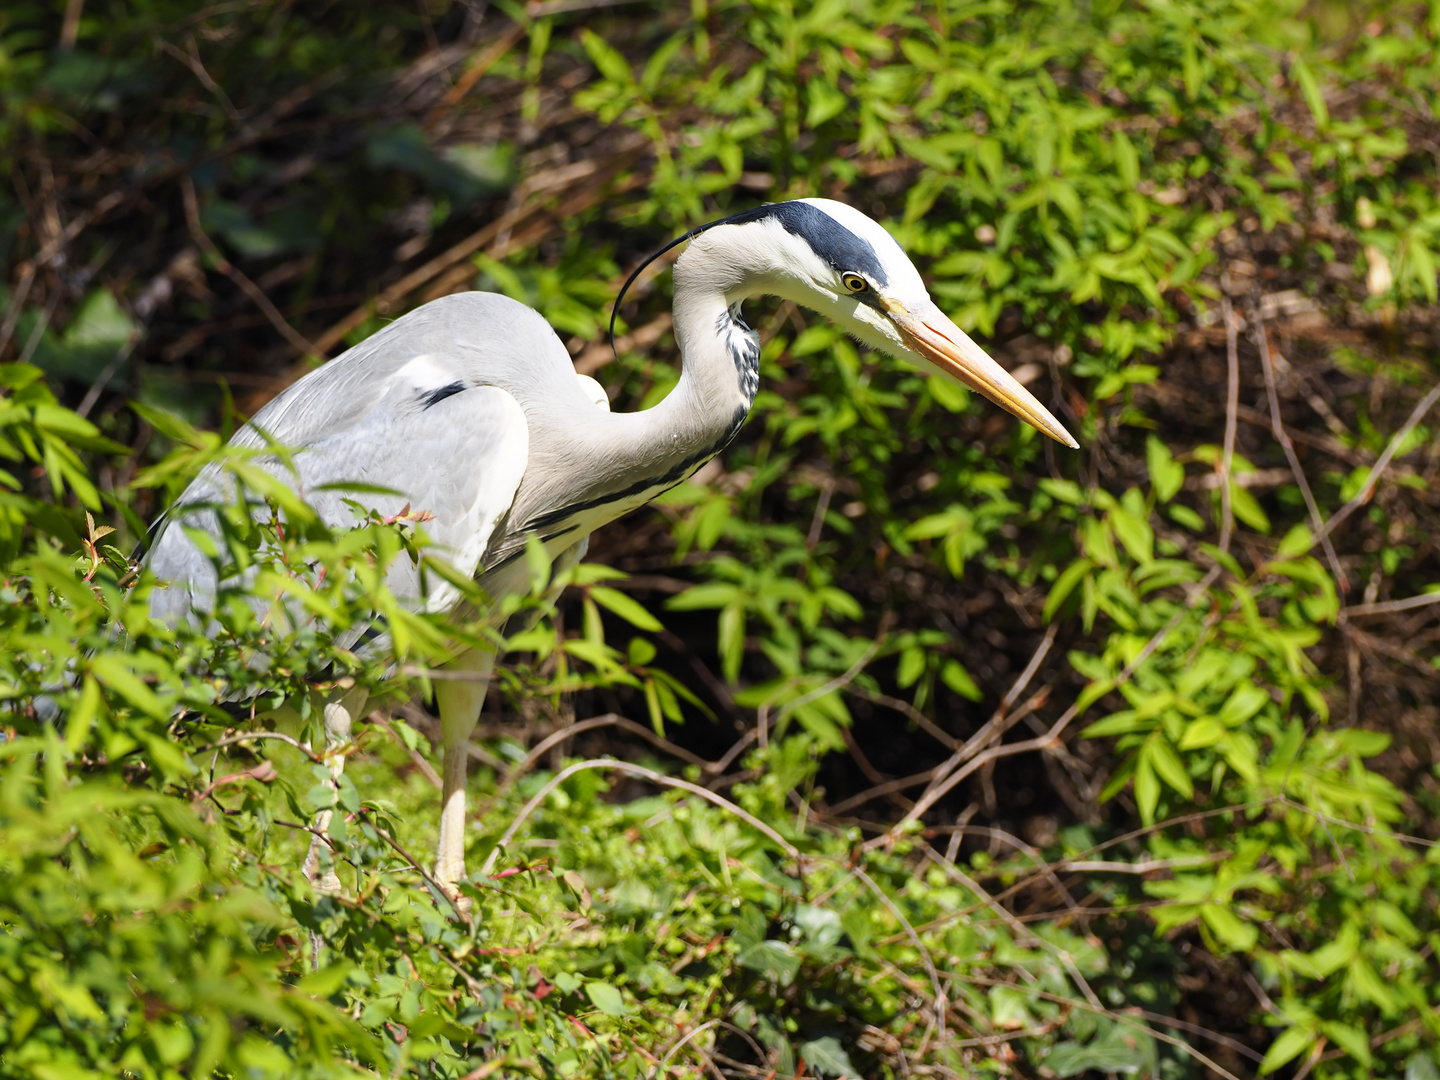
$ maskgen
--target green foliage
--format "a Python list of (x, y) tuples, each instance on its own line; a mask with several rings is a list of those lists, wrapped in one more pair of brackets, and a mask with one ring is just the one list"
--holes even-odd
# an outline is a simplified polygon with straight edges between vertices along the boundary
[[(342, 10), (92, 0), (0, 12), (0, 159), (18, 180), (0, 199), (4, 359), (0, 395), (0, 1076), (691, 1075), (1201, 1075), (1204, 1070), (1340, 1078), (1437, 1074), (1436, 817), (1431, 629), (1420, 621), (1385, 636), (1363, 620), (1431, 589), (1432, 422), (1401, 428), (1433, 374), (1440, 207), (1434, 155), (1439, 16), (1426, 4), (1365, 11), (1271, 0), (949, 2), (720, 0), (579, 18), (558, 5), (505, 4), (477, 25), (459, 5), (352, 5)], [(316, 341), (360, 340), (404, 307), (462, 286), (497, 289), (538, 307), (587, 364), (622, 271), (682, 229), (765, 197), (841, 197), (887, 221), (946, 308), (1052, 400), (1086, 448), (1067, 457), (957, 388), (869, 354), (786, 305), (761, 309), (762, 385), (749, 426), (722, 461), (613, 534), (641, 538), (569, 573), (559, 614), (512, 638), (497, 685), (531, 725), (623, 711), (652, 747), (642, 766), (531, 753), (527, 727), (494, 728), (473, 782), (468, 921), (426, 877), (437, 798), (418, 766), (423, 711), (364, 728), (338, 789), (311, 753), (319, 694), (357, 681), (397, 703), (416, 697), (460, 629), (400, 609), (383, 584), (387, 565), (426, 554), (423, 524), (365, 519), (332, 536), (277, 478), (286, 453), (236, 454), (199, 427), (234, 421), (203, 381), (293, 379), (296, 327)], [(223, 469), (269, 513), (226, 510), (216, 626), (153, 625), (128, 555), (153, 515), (207, 464)], [(629, 294), (620, 363), (602, 373), (619, 408), (652, 404), (675, 382), (675, 367), (644, 352), (665, 330), (666, 276)], [(1278, 321), (1269, 358), (1308, 491), (1273, 438), (1253, 335), (1258, 319)], [(341, 894), (318, 894), (298, 871), (314, 812), (328, 807)], [(1227, 418), (1225, 305), (1243, 314), (1241, 400)], [(380, 613), (393, 655), (363, 662), (343, 642)], [(698, 748), (738, 718), (747, 734), (713, 763)], [(260, 316), (242, 279), (278, 301)], [(81, 19), (58, 49), (66, 7)]]

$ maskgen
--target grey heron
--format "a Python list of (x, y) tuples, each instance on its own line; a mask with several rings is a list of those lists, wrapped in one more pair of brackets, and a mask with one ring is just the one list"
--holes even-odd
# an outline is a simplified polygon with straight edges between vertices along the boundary
[[(770, 294), (814, 310), (868, 345), (969, 387), (1068, 447), (1078, 444), (1045, 408), (936, 307), (910, 259), (883, 226), (845, 204), (822, 198), (774, 203), (709, 223), (676, 240), (690, 243), (674, 265), (674, 333), (682, 361), (679, 382), (661, 402), (639, 413), (613, 414), (597, 384), (577, 375), (562, 341), (537, 311), (501, 295), (475, 291), (446, 297), (417, 308), (294, 384), (257, 413), (234, 441), (263, 447), (262, 431), (281, 445), (298, 449), (291, 475), (328, 527), (340, 530), (355, 521), (340, 484), (363, 484), (352, 497), (384, 516), (407, 506), (435, 515), (424, 526), (436, 549), (464, 574), (473, 574), (491, 599), (528, 590), (527, 545), (534, 535), (554, 562), (571, 562), (582, 556), (590, 533), (685, 479), (732, 441), (751, 409), (759, 381), (760, 339), (741, 317), (745, 299)], [(459, 677), (434, 684), (443, 744), (443, 794), (435, 877), (450, 892), (464, 877), (466, 745), (478, 721), (496, 656), (494, 650), (471, 648), (449, 662)], [(146, 561), (159, 583), (151, 598), (152, 616), (172, 619), (203, 615), (216, 594), (216, 569), (185, 529), (163, 526)], [(323, 705), (327, 745), (337, 781), (353, 719), (365, 708), (365, 690), (338, 691)], [(448, 611), (460, 598), (452, 585), (427, 590), (412, 568), (398, 567), (390, 584), (415, 610)], [(170, 517), (213, 532), (215, 520), (185, 508), (215, 497), (216, 477), (202, 474), (180, 498)]]

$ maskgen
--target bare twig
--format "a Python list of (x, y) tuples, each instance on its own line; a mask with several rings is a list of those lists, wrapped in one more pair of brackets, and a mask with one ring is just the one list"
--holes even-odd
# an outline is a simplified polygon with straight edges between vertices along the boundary
[[(851, 796), (827, 809), (827, 814), (833, 816), (846, 813), (871, 800), (898, 792), (922, 783), (933, 781), (942, 773), (954, 768), (958, 759), (958, 755), (931, 769), (905, 777), (889, 780)], [(1048, 700), (1049, 688), (1040, 691), (1005, 718), (1007, 730), (1022, 719), (1031, 714)], [(971, 741), (983, 734), (988, 734), (987, 729), (983, 729)]]
[(938, 853), (927, 843), (925, 849), (930, 857), (950, 877), (980, 898), (986, 907), (995, 912), (1017, 936), (1017, 941), (1049, 952), (1059, 960), (1091, 1006), (1100, 1009), (1104, 1006), (1076, 965), (1073, 956), (1067, 951), (1037, 936), (1011, 912), (989, 895), (987, 891), (955, 864)]
[(849, 692), (874, 703), (901, 713), (911, 720), (922, 730), (950, 749), (954, 749), (960, 745), (959, 740), (941, 729), (921, 711), (906, 701), (882, 693), (871, 691), (863, 687), (851, 687)]
[(613, 713), (580, 721), (554, 732), (531, 749), (524, 760), (507, 772), (496, 788), (495, 798), (499, 798), (553, 748), (583, 732), (606, 726), (614, 726), (643, 738), (670, 754), (691, 764), (706, 768), (710, 763), (664, 738), (645, 726)]
[(377, 710), (371, 713), (367, 720), (388, 732), (399, 744), (405, 748), (412, 761), (431, 785), (438, 790), (443, 790), (443, 781), (435, 769), (424, 756), (409, 746), (381, 711)]
[(1226, 273), (1222, 278), (1221, 310), (1226, 333), (1227, 371), (1226, 422), (1220, 472), (1221, 512), (1221, 528), (1218, 546), (1222, 552), (1228, 552), (1234, 528), (1234, 518), (1230, 483), (1236, 437), (1239, 388), (1238, 329), (1235, 316), (1228, 295), (1229, 281)]
[(0, 356), (3, 354), (10, 341), (24, 303), (34, 282), (37, 272), (36, 259), (24, 264), (13, 294), (10, 306), (5, 318), (0, 324)]
[(161, 50), (172, 56), (189, 69), (203, 87), (219, 101), (227, 116), (233, 121), (238, 121), (243, 118), (221, 86), (209, 74), (200, 58), (194, 37), (192, 33), (186, 37), (188, 50), (182, 50), (173, 44), (161, 38), (156, 38), (155, 42)]
[(1440, 383), (1437, 383), (1414, 408), (1404, 424), (1388, 443), (1380, 457), (1375, 463), (1360, 491), (1334, 514), (1317, 533), (1314, 543), (1318, 543), (1329, 535), (1357, 509), (1368, 502), (1385, 471), (1401, 446), (1440, 398)]
[(943, 1039), (945, 1030), (945, 1014), (948, 1008), (948, 1000), (930, 952), (924, 945), (914, 928), (890, 896), (883, 891), (859, 866), (848, 867), (848, 872), (858, 880), (883, 904), (904, 930), (921, 957), (931, 980), (934, 997), (934, 1021), (938, 1035)]
[(313, 763), (320, 763), (325, 759), (313, 751), (309, 745), (285, 733), (268, 731), (248, 731), (225, 737), (197, 749), (197, 754), (224, 747), (256, 740), (273, 740), (282, 742), (301, 752)]
[(1292, 442), (1283, 425), (1274, 370), (1267, 333), (1257, 303), (1252, 314), (1255, 337), (1265, 379), (1270, 412), (1272, 433), (1284, 452), (1295, 480), (1302, 493), (1311, 520), (1312, 528), (1320, 541), (1332, 572), (1341, 591), (1346, 592), (1349, 587), (1349, 580), (1327, 534), (1321, 534), (1324, 528), (1319, 509)]
[(443, 96), (425, 122), (426, 128), (434, 128), (444, 117), (474, 86), (526, 33), (527, 27), (521, 23), (516, 23), (478, 52), (458, 80)]
[(78, 33), (84, 4), (84, 0), (67, 0), (58, 44), (61, 51), (69, 51), (73, 50), (78, 39)]
[(481, 870), (482, 877), (488, 875), (502, 850), (514, 837), (525, 822), (557, 786), (579, 772), (591, 769), (614, 769), (658, 785), (686, 791), (703, 799), (738, 817), (763, 834), (783, 850), (788, 857), (800, 862), (802, 853), (770, 826), (730, 801), (702, 787), (677, 778), (668, 777), (637, 765), (606, 758), (575, 763), (556, 774), (528, 801), (508, 827), (487, 858)]
[(1390, 601), (1357, 604), (1342, 608), (1340, 614), (1346, 618), (1350, 618), (1397, 613), (1440, 603), (1440, 592), (1433, 592)]
[(219, 271), (229, 277), (258, 307), (277, 331), (295, 348), (305, 355), (324, 356), (323, 351), (293, 328), (264, 292), (247, 276), (227, 260), (203, 229), (200, 220), (197, 197), (193, 181), (188, 173), (179, 178), (187, 223), (193, 241), (211, 257)]
[[(912, 809), (886, 835), (867, 841), (867, 848), (877, 847), (890, 842), (904, 828), (915, 820), (958, 781), (947, 779), (951, 771), (999, 737), (1020, 718), (1008, 715), (1015, 701), (1033, 678), (1053, 645), (1058, 628), (1058, 623), (1052, 623), (1026, 666), (1003, 699), (998, 709), (981, 729), (954, 752), (950, 758), (932, 773), (931, 785)], [(965, 775), (974, 770), (966, 768)]]
[(773, 724), (777, 726), (794, 711), (839, 689), (847, 687), (870, 662), (882, 646), (888, 635), (888, 628), (893, 619), (893, 613), (887, 612), (882, 618), (875, 638), (845, 672), (795, 699), (782, 705), (776, 712)]
[(86, 394), (76, 408), (77, 415), (83, 418), (87, 417), (98, 401), (104, 389), (130, 356), (142, 337), (141, 330), (135, 329), (88, 389)]

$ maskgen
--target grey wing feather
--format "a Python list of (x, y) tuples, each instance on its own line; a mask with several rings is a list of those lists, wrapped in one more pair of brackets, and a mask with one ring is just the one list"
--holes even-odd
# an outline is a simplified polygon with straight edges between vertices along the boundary
[[(324, 431), (322, 399), (339, 387), (296, 385), (276, 415), (298, 408), (311, 438), (293, 457), (294, 474), (276, 460), (266, 464), (274, 474), (297, 488), (329, 528), (342, 529), (357, 523), (351, 500), (384, 516), (396, 515), (408, 504), (413, 514), (424, 511), (435, 516), (421, 525), (441, 555), (464, 574), (476, 573), (496, 527), (505, 519), (523, 475), (528, 457), (528, 430), (522, 408), (509, 393), (496, 387), (467, 385), (458, 362), (442, 354), (414, 356), (369, 380), (364, 402), (336, 401), (339, 427)], [(219, 536), (214, 511), (197, 508), (187, 513), (186, 505), (216, 501), (224, 487), (224, 476), (216, 471), (201, 475), (181, 499), (146, 561), (162, 585), (151, 594), (151, 614), (171, 620), (208, 611), (216, 589), (215, 567), (176, 522)], [(418, 568), (402, 556), (393, 567), (388, 584), (412, 609), (447, 610), (458, 599), (454, 589), (432, 577), (428, 594)], [(390, 489), (394, 494), (343, 490), (346, 483)], [(247, 428), (235, 441), (256, 446), (263, 437)], [(292, 423), (269, 433), (283, 445)], [(255, 417), (263, 426), (268, 408)]]

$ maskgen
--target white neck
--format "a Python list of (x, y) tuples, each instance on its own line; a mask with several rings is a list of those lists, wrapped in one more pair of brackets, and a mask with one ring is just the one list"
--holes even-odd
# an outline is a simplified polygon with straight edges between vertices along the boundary
[(556, 466), (535, 473), (556, 478), (544, 488), (522, 491), (519, 523), (545, 534), (563, 523), (576, 523), (587, 533), (682, 481), (717, 453), (735, 436), (749, 411), (758, 385), (759, 339), (738, 317), (742, 298), (772, 291), (762, 267), (742, 265), (742, 245), (699, 241), (712, 239), (705, 233), (677, 262), (674, 272), (674, 331), (682, 363), (680, 381), (660, 403), (639, 413), (600, 413), (591, 404), (565, 417), (566, 430), (559, 434)]

